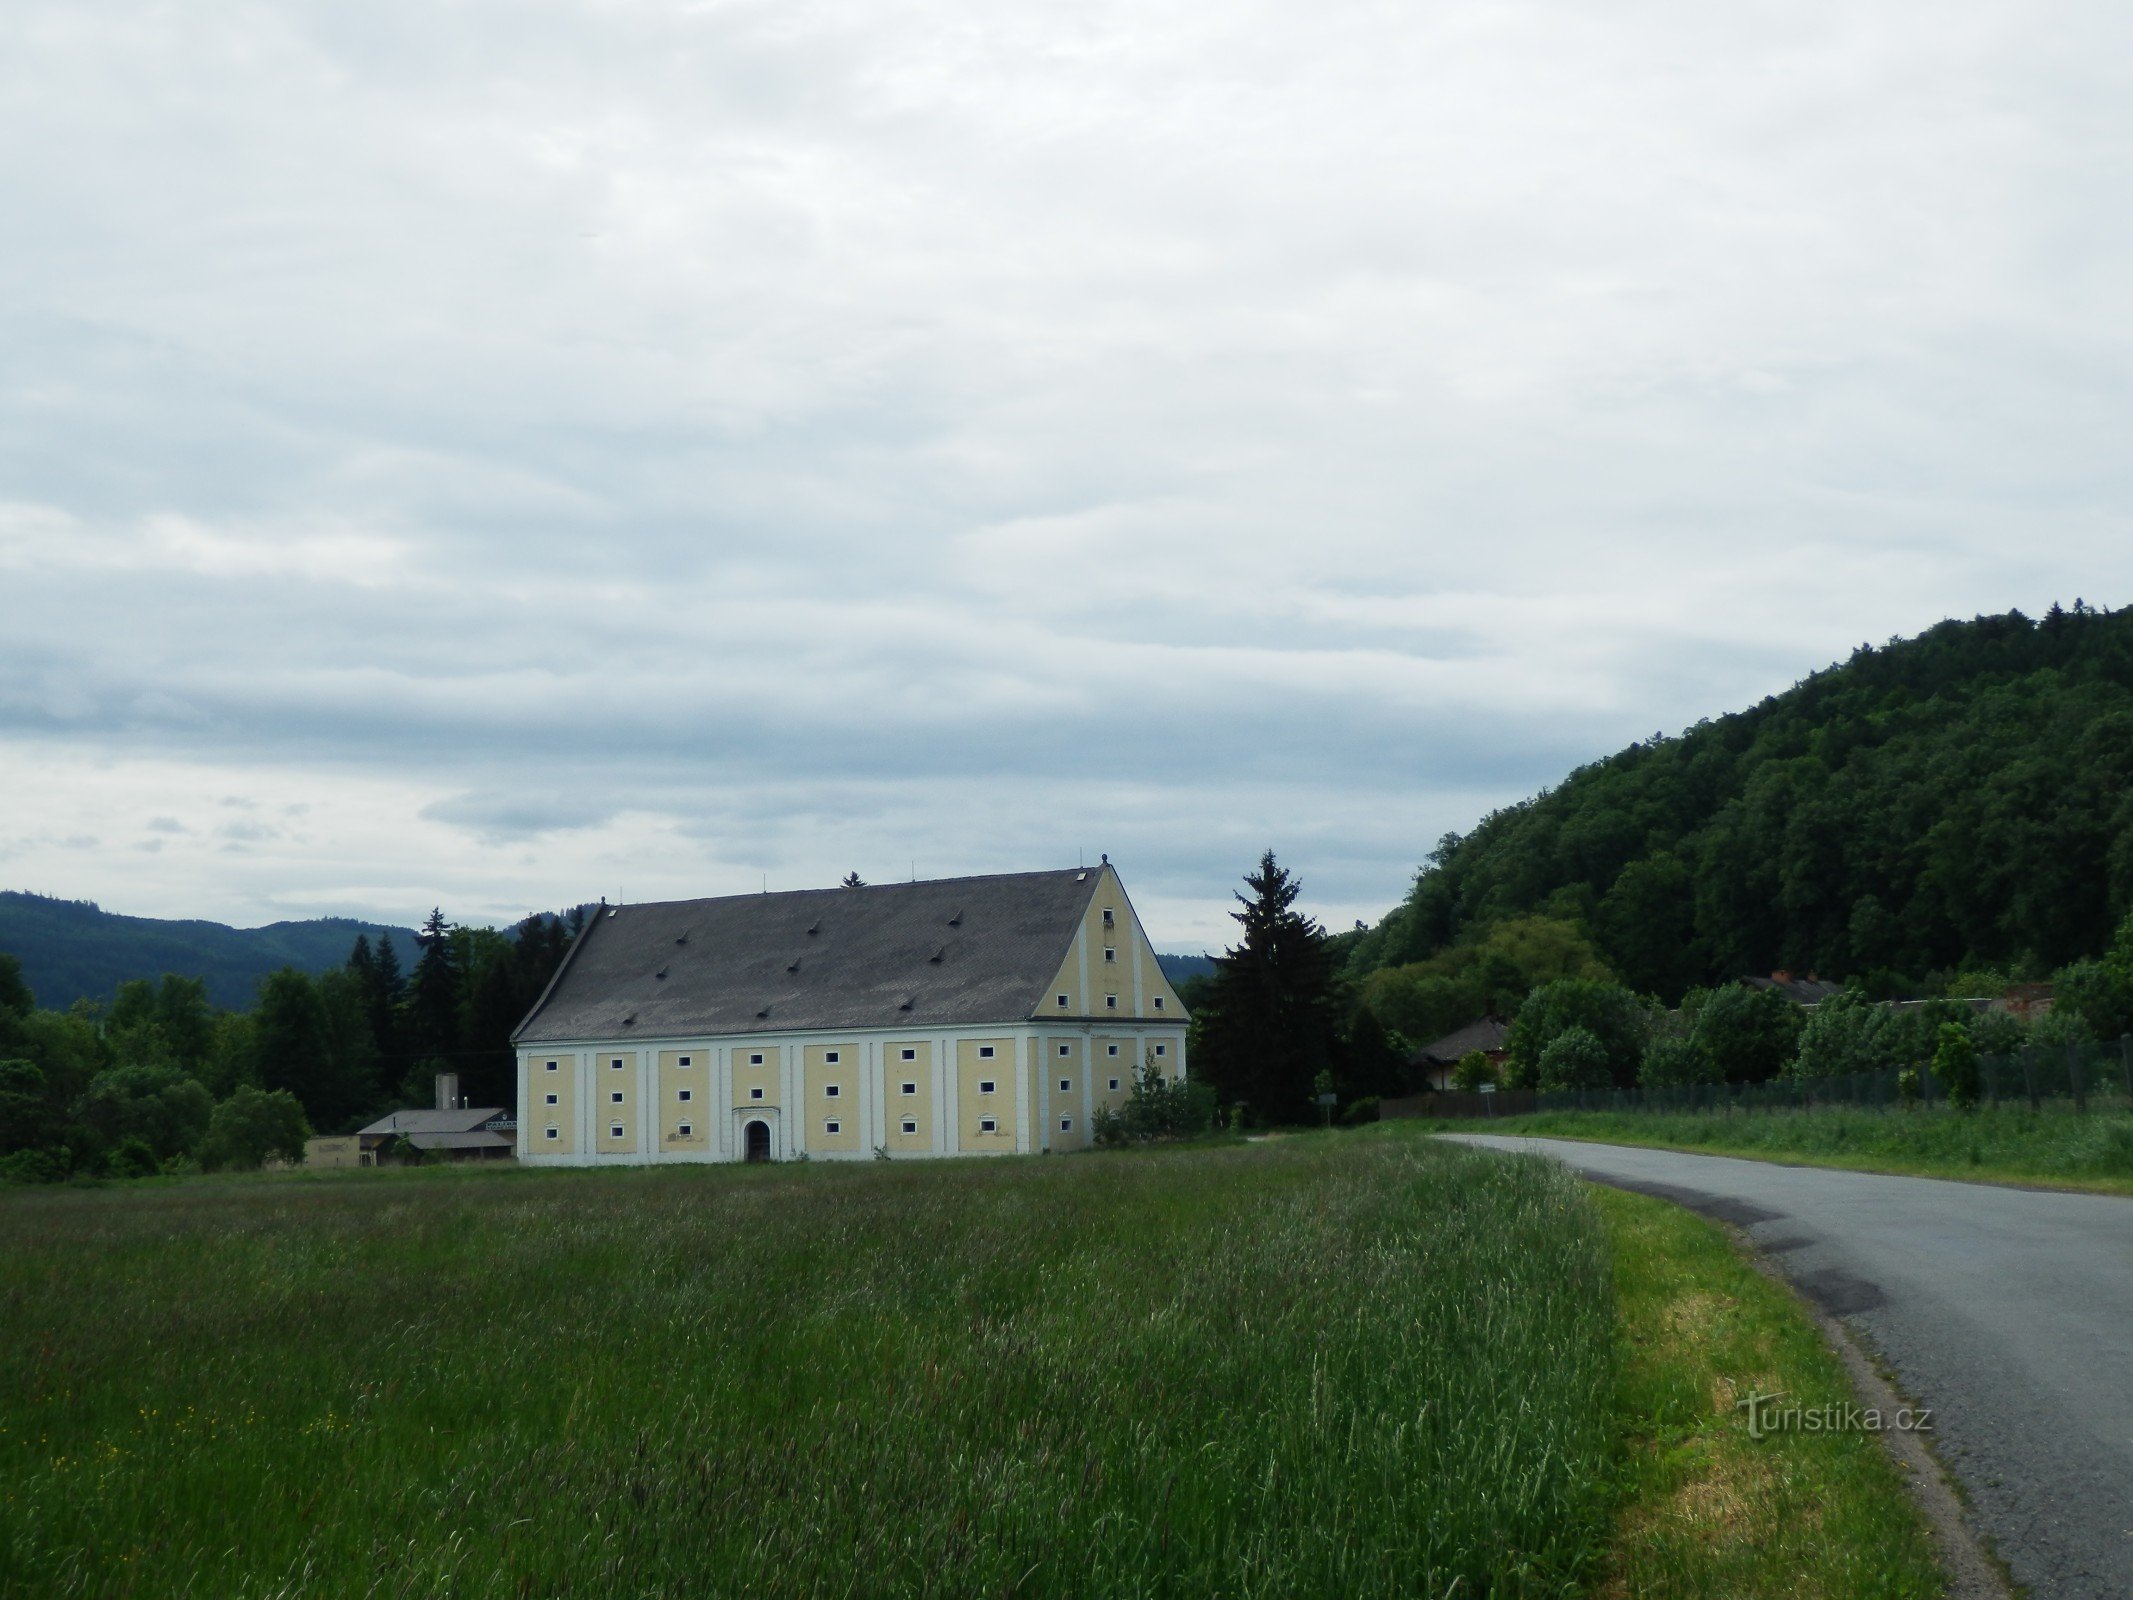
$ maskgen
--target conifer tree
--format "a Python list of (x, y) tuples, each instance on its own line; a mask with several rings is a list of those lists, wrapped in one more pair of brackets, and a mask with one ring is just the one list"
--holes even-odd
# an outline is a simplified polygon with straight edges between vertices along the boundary
[(1293, 908), (1301, 888), (1268, 850), (1244, 881), (1251, 894), (1237, 894), (1242, 910), (1231, 914), (1244, 930), (1241, 942), (1218, 959), (1199, 1011), (1194, 1060), (1198, 1071), (1218, 1088), (1227, 1102), (1244, 1102), (1254, 1115), (1274, 1120), (1304, 1120), (1315, 1080), (1336, 1058), (1334, 972), (1321, 926)]

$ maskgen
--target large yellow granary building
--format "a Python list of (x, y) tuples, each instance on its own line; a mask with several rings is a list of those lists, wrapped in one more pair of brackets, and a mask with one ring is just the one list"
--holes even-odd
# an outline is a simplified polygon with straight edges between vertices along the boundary
[(1025, 1153), (1083, 1148), (1097, 1108), (1124, 1104), (1140, 1063), (1170, 1077), (1184, 1076), (1187, 1019), (1108, 860), (1090, 868), (600, 908), (514, 1036), (520, 1071), (519, 1159), (530, 1164), (579, 1165)]

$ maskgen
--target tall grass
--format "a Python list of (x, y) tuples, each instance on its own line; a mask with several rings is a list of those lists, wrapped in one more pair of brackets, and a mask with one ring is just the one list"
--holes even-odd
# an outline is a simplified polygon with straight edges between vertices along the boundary
[(1544, 1112), (1481, 1123), (1440, 1124), (1463, 1131), (1551, 1135), (1773, 1157), (1930, 1175), (2063, 1183), (2133, 1193), (2133, 1117), (2121, 1110), (2076, 1112), (2062, 1102), (2034, 1112), (2023, 1106), (1979, 1107), (1970, 1111), (1828, 1107), (1749, 1114), (1712, 1112)]
[(10, 1194), (0, 1205), (0, 1595), (278, 1595), (1561, 1595), (1575, 1592), (1608, 1546), (1616, 1352), (1604, 1240), (1593, 1206), (1561, 1168), (1376, 1134), (1208, 1149), (1035, 1160), (603, 1173), (369, 1174)]

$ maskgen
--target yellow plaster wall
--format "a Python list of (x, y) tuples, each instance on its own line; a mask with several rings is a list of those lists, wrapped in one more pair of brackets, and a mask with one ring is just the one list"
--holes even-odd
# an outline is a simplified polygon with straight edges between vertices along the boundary
[[(599, 1153), (629, 1153), (639, 1151), (644, 1109), (640, 1104), (636, 1051), (602, 1050), (593, 1054), (593, 1082), (594, 1150)], [(623, 1131), (619, 1138), (609, 1131), (618, 1123)], [(612, 1096), (618, 1092), (624, 1097), (618, 1105)]]
[[(581, 1148), (576, 1120), (578, 1085), (578, 1057), (573, 1051), (550, 1054), (537, 1052), (529, 1058), (526, 1101), (521, 1120), (529, 1131), (523, 1146), (530, 1155), (579, 1153)], [(559, 1136), (551, 1141), (544, 1135), (547, 1126), (556, 1126)], [(556, 1095), (557, 1103), (551, 1107), (545, 1102), (549, 1094)], [(545, 1070), (549, 1061), (557, 1062), (556, 1071)]]
[[(863, 1046), (848, 1042), (804, 1046), (802, 1061), (804, 1081), (802, 1098), (806, 1116), (805, 1145), (809, 1150), (855, 1152), (862, 1148), (860, 1083), (864, 1060)], [(833, 1118), (839, 1123), (839, 1133), (829, 1134), (825, 1124)], [(833, 1086), (839, 1091), (834, 1097), (828, 1092)]]
[[(718, 1109), (709, 1102), (713, 1079), (711, 1051), (697, 1047), (659, 1052), (657, 1079), (658, 1108), (656, 1121), (657, 1147), (662, 1152), (705, 1153), (711, 1148), (712, 1120)], [(676, 1131), (684, 1122), (692, 1128), (691, 1137), (681, 1138)], [(679, 1097), (684, 1090), (691, 1097), (685, 1102)]]
[[(1053, 1150), (1062, 1151), (1084, 1148), (1088, 1143), (1088, 1120), (1083, 1110), (1084, 1089), (1087, 1077), (1086, 1047), (1080, 1038), (1057, 1037), (1041, 1040), (1039, 1067), (1049, 1106), (1042, 1134)], [(1072, 1129), (1061, 1130), (1061, 1118), (1071, 1119)]]
[[(779, 1076), (781, 1063), (780, 1046), (773, 1044), (759, 1046), (733, 1047), (730, 1056), (733, 1108), (775, 1107), (779, 1104), (780, 1092)], [(761, 1099), (753, 1098), (751, 1090), (762, 1089)], [(762, 1056), (761, 1064), (753, 1064), (754, 1056)]]
[[(1013, 1039), (1004, 1037), (996, 1039), (963, 1039), (956, 1042), (958, 1078), (958, 1127), (961, 1150), (972, 1152), (1011, 1152), (1014, 1147), (1018, 1071)], [(988, 1134), (980, 1131), (981, 1120), (987, 1117), (996, 1118), (996, 1131)], [(987, 1095), (980, 1093), (980, 1082), (989, 1079), (995, 1083), (995, 1093)], [(981, 1058), (979, 1049), (990, 1046), (995, 1053), (992, 1059)]]
[[(894, 1041), (884, 1043), (882, 1076), (886, 1119), (886, 1146), (892, 1153), (931, 1151), (935, 1116), (933, 1085), (934, 1047), (930, 1041)], [(915, 1118), (916, 1130), (908, 1135), (901, 1131), (905, 1117)], [(908, 1097), (901, 1092), (904, 1082), (914, 1083), (916, 1092)], [(915, 1060), (902, 1060), (902, 1052), (907, 1049), (914, 1052)]]

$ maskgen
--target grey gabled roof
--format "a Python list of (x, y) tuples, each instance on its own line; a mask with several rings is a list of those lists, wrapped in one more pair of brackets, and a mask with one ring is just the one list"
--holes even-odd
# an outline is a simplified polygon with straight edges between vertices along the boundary
[(1414, 1060), (1445, 1064), (1454, 1063), (1470, 1051), (1478, 1049), (1485, 1053), (1503, 1050), (1506, 1046), (1509, 1024), (1501, 1018), (1486, 1016), (1440, 1039), (1422, 1046), (1416, 1050)]
[(550, 988), (512, 1037), (519, 1043), (704, 1037), (766, 1032), (1019, 1022), (1039, 1010), (1095, 890), (1101, 869), (1089, 868), (605, 907), (587, 925)]
[(420, 1108), (401, 1110), (390, 1113), (358, 1131), (359, 1135), (458, 1133), (480, 1130), (485, 1123), (508, 1114), (504, 1108), (491, 1106), (442, 1110)]

